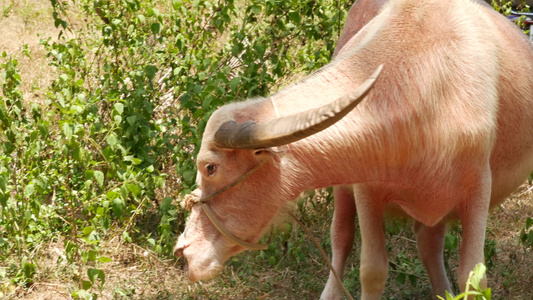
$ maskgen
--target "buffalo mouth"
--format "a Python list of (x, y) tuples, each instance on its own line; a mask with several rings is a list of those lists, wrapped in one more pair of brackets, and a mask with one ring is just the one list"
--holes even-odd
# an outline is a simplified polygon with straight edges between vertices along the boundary
[(189, 275), (189, 265), (187, 261), (185, 261), (183, 268), (183, 270), (188, 278)]

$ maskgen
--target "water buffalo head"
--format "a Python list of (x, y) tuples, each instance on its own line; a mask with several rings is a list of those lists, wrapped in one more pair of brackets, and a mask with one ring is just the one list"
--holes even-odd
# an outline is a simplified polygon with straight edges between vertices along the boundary
[(301, 191), (293, 178), (288, 178), (284, 170), (288, 165), (271, 149), (278, 146), (285, 145), (301, 140), (330, 126), (342, 118), (358, 104), (371, 89), (381, 70), (381, 66), (370, 78), (351, 92), (330, 103), (320, 107), (284, 117), (266, 116), (261, 111), (269, 99), (265, 99), (228, 105), (221, 108), (212, 115), (206, 127), (197, 159), (197, 188), (192, 194), (187, 196), (187, 206), (192, 210), (185, 227), (175, 247), (175, 254), (186, 258), (188, 262), (188, 275), (191, 281), (206, 280), (216, 275), (222, 268), (224, 262), (232, 256), (247, 249), (262, 249), (263, 245), (253, 244), (261, 237), (280, 208), (287, 202), (296, 198)]

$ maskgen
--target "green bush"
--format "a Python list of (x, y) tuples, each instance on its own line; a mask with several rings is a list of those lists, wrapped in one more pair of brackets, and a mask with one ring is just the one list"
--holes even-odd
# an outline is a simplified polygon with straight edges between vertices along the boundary
[[(101, 291), (106, 281), (101, 266), (111, 260), (103, 254), (109, 240), (116, 236), (124, 243), (138, 243), (150, 247), (162, 256), (170, 256), (177, 234), (183, 227), (186, 213), (172, 200), (181, 193), (186, 193), (194, 188), (195, 167), (194, 160), (206, 122), (214, 110), (225, 103), (256, 96), (264, 96), (276, 90), (296, 72), (312, 72), (329, 61), (350, 3), (346, 1), (232, 1), (150, 1), (146, 0), (70, 2), (51, 0), (55, 25), (61, 30), (58, 38), (42, 37), (41, 42), (55, 77), (45, 91), (45, 98), (33, 104), (25, 99), (20, 88), (22, 79), (17, 68), (17, 57), (2, 56), (2, 88), (0, 111), (1, 130), (0, 175), (0, 224), (5, 230), (0, 237), (0, 258), (11, 265), (4, 275), (17, 285), (30, 284), (38, 269), (38, 263), (31, 254), (39, 244), (55, 240), (64, 243), (66, 261), (71, 263), (73, 276), (79, 288), (71, 296), (82, 298), (95, 297), (94, 290)], [(295, 260), (302, 258), (298, 247), (290, 247)], [(272, 253), (268, 259), (279, 260), (279, 253)], [(72, 17), (85, 21), (70, 25)]]

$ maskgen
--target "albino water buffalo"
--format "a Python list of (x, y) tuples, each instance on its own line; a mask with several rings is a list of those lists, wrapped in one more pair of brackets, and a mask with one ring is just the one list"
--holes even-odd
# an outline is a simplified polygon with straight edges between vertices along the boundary
[[(533, 47), (524, 34), (510, 22), (485, 5), (471, 0), (391, 0), (383, 6), (377, 15), (344, 44), (333, 61), (314, 75), (265, 99), (255, 99), (223, 106), (212, 115), (206, 127), (198, 157), (198, 189), (187, 199), (192, 211), (174, 252), (187, 258), (189, 278), (193, 281), (208, 279), (216, 275), (228, 258), (248, 248), (255, 249), (265, 247), (256, 243), (280, 208), (295, 198), (304, 190), (332, 186), (353, 186), (346, 199), (355, 198), (362, 239), (360, 275), (363, 299), (379, 299), (384, 289), (388, 268), (382, 223), (384, 210), (390, 205), (399, 207), (417, 222), (419, 248), (434, 256), (443, 235), (445, 221), (453, 217), (460, 218), (463, 227), (458, 274), (460, 288), (464, 289), (468, 272), (483, 259), (483, 247), (489, 207), (498, 204), (518, 186), (533, 168)], [(445, 278), (440, 269), (442, 259), (425, 259), (421, 250), (422, 259), (432, 278)], [(450, 289), (446, 279), (440, 279), (442, 287), (436, 286), (432, 280), (433, 289)]]
[[(355, 219), (356, 211), (353, 186), (334, 186), (335, 209), (333, 221), (331, 225), (332, 256), (332, 266), (342, 281), (344, 266), (353, 246), (355, 231)], [(441, 222), (436, 226), (428, 227), (419, 222), (415, 222), (415, 232), (417, 237), (419, 254), (428, 273), (434, 294), (444, 296), (444, 290), (452, 291), (446, 274), (443, 262), (443, 253), (445, 229), (445, 222)], [(339, 39), (334, 54), (334, 58), (340, 53), (346, 43), (372, 19), (377, 15), (383, 6), (388, 0), (358, 0), (349, 10), (342, 34)], [(331, 271), (327, 282), (320, 299), (343, 299), (343, 291), (333, 273)], [(398, 214), (395, 209), (392, 214)], [(485, 0), (490, 4), (491, 0)], [(493, 202), (491, 206), (498, 204)], [(525, 2), (529, 5), (533, 4)]]

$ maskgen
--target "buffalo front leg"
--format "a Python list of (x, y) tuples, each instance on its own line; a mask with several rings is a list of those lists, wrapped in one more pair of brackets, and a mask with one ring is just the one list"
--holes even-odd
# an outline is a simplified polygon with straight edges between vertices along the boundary
[[(333, 188), (334, 198), (334, 214), (331, 226), (332, 258), (332, 265), (334, 270), (339, 277), (340, 281), (342, 282), (344, 266), (353, 246), (355, 231), (355, 220), (356, 208), (352, 188), (351, 186), (336, 186)], [(337, 299), (344, 299), (344, 294), (342, 288), (330, 270), (327, 283), (321, 295), (320, 299), (326, 300)]]
[(445, 290), (453, 294), (444, 266), (444, 259), (443, 255), (444, 249), (444, 240), (446, 229), (444, 221), (432, 227), (427, 226), (417, 221), (416, 220), (414, 227), (417, 240), (418, 253), (428, 274), (432, 286), (433, 296), (437, 295), (445, 298)]
[(374, 195), (369, 187), (357, 185), (354, 188), (354, 195), (362, 240), (361, 251), (360, 277), (362, 290), (362, 300), (381, 299), (388, 275), (388, 259), (386, 251), (385, 238), (383, 226), (383, 215), (384, 203), (377, 193)]

